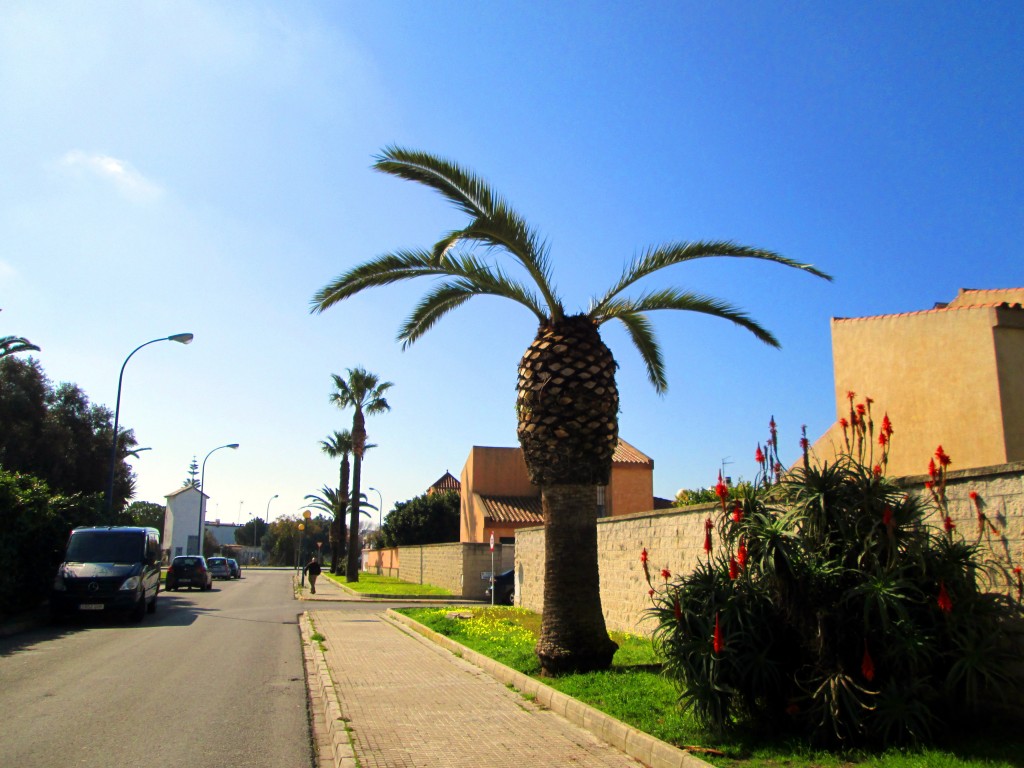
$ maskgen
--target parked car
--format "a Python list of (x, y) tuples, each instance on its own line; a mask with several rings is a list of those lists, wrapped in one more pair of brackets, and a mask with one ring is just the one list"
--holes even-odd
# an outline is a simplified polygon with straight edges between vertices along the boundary
[(51, 589), (50, 606), (53, 619), (59, 620), (73, 614), (119, 612), (126, 612), (132, 621), (142, 621), (146, 612), (154, 613), (160, 586), (161, 562), (159, 534), (155, 529), (146, 527), (83, 527), (72, 530), (63, 561), (58, 570)]
[(215, 557), (206, 558), (211, 577), (215, 578), (228, 580), (232, 578), (230, 567), (226, 557), (215, 556)]
[[(494, 576), (494, 603), (502, 605), (514, 605), (514, 593), (515, 587), (514, 568)], [(487, 601), (491, 601), (491, 586), (485, 590), (485, 596)]]
[(233, 558), (228, 558), (227, 560), (231, 573), (231, 577), (237, 579), (241, 579), (241, 569), (239, 564), (237, 560)]
[(175, 591), (186, 585), (190, 590), (195, 587), (208, 592), (212, 587), (212, 579), (205, 557), (197, 555), (176, 556), (168, 568), (165, 583), (165, 589), (169, 591)]

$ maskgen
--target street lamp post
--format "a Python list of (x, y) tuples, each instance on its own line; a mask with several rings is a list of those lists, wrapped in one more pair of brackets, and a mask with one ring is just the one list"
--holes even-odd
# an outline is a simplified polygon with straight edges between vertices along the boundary
[(125, 359), (120, 370), (115, 406), (112, 444), (110, 456), (110, 465), (105, 502), (105, 509), (108, 514), (112, 512), (113, 498), (113, 490), (117, 452), (119, 421), (119, 412), (124, 370), (128, 362), (134, 354), (144, 347), (162, 341), (173, 341), (183, 344), (190, 344), (194, 337), (192, 333), (181, 333), (149, 341), (135, 348)]
[[(257, 526), (258, 518), (254, 518), (254, 547), (258, 549), (259, 543), (258, 530)], [(265, 517), (265, 525), (269, 519), (269, 511), (271, 503), (274, 499), (278, 498), (280, 494), (274, 494), (267, 502)]]
[(197, 554), (201, 556), (203, 553), (204, 529), (204, 506), (203, 502), (205, 494), (205, 466), (206, 462), (213, 453), (223, 448), (238, 449), (239, 443), (220, 445), (213, 449), (205, 456), (202, 465), (200, 486), (199, 491), (199, 517), (198, 540), (198, 550)]
[(382, 528), (382, 524), (383, 504), (382, 495), (378, 489), (374, 487), (370, 487), (367, 489), (377, 493), (379, 499), (378, 512), (378, 531)]

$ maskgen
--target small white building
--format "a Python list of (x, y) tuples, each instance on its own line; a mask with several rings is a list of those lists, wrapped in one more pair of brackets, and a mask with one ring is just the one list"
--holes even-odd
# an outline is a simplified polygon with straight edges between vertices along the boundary
[(165, 497), (167, 502), (162, 547), (169, 559), (181, 555), (201, 553), (198, 534), (200, 522), (200, 503), (205, 513), (205, 501), (208, 497), (191, 484), (177, 489)]

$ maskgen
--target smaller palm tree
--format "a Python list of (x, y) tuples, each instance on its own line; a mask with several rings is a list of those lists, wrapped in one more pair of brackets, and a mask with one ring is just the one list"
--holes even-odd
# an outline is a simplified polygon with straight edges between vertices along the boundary
[(331, 548), (331, 573), (337, 573), (340, 559), (340, 555), (345, 543), (345, 515), (348, 505), (348, 494), (342, 489), (335, 489), (324, 485), (317, 494), (307, 494), (304, 498), (311, 502), (308, 506), (312, 509), (316, 509), (327, 513), (332, 519), (329, 535), (329, 541)]

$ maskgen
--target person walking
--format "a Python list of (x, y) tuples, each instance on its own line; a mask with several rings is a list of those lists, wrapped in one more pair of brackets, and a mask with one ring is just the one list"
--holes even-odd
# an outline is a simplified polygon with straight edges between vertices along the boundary
[(303, 569), (308, 576), (310, 585), (311, 594), (315, 594), (316, 592), (315, 586), (317, 578), (321, 572), (321, 567), (318, 562), (316, 556), (313, 556)]

